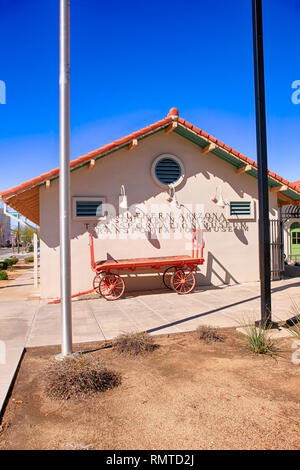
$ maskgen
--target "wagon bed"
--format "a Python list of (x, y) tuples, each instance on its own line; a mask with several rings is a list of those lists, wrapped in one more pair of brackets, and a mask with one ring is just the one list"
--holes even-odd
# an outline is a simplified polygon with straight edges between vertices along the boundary
[(166, 266), (173, 266), (182, 267), (186, 265), (200, 265), (204, 263), (204, 258), (202, 257), (194, 258), (188, 255), (180, 255), (176, 256), (158, 257), (139, 258), (135, 258), (115, 260), (109, 260), (99, 261), (95, 262), (95, 266), (97, 270), (100, 269), (108, 272), (115, 269), (119, 270), (122, 269), (129, 269), (134, 270), (140, 268), (146, 267), (156, 269)]
[(159, 270), (164, 266), (163, 281), (164, 285), (180, 294), (186, 294), (192, 291), (195, 286), (195, 278), (194, 273), (197, 269), (197, 266), (204, 264), (203, 251), (204, 247), (203, 236), (203, 231), (194, 229), (192, 232), (192, 255), (183, 255), (156, 257), (121, 259), (116, 260), (114, 259), (95, 261), (94, 248), (94, 239), (92, 234), (90, 234), (90, 248), (91, 268), (96, 274), (93, 283), (93, 289), (108, 300), (115, 300), (119, 298), (123, 295), (125, 289), (125, 285), (124, 281), (118, 272), (124, 270), (130, 270), (134, 271), (140, 268), (147, 268)]
[[(116, 260), (114, 259), (95, 261), (94, 246), (94, 238), (92, 234), (89, 234), (90, 246), (90, 256), (91, 268), (95, 275), (92, 289), (72, 295), (72, 298), (88, 294), (93, 292), (97, 292), (107, 300), (116, 300), (122, 296), (125, 289), (125, 285), (124, 281), (117, 271), (130, 270), (134, 271), (140, 268), (149, 268), (159, 270), (164, 266), (163, 282), (166, 287), (173, 290), (179, 294), (188, 294), (195, 288), (195, 277), (194, 273), (197, 269), (197, 266), (204, 264), (203, 251), (204, 247), (203, 234), (202, 230), (192, 229), (192, 255), (182, 255), (159, 257), (120, 259)], [(61, 299), (58, 299), (48, 303), (59, 303)]]

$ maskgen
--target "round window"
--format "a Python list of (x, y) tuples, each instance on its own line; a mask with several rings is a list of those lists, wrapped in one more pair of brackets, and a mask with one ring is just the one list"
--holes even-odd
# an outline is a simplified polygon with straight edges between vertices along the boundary
[(176, 157), (172, 155), (161, 155), (155, 159), (152, 166), (152, 174), (156, 182), (161, 186), (175, 186), (179, 185), (182, 181), (184, 176), (184, 169), (182, 164), (180, 160)]

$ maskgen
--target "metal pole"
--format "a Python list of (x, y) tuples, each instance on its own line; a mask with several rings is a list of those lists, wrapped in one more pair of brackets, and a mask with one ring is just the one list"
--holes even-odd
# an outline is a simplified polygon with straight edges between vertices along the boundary
[(264, 66), (263, 43), (262, 0), (252, 0), (253, 28), (254, 71), (255, 85), (256, 132), (257, 146), (258, 176), (259, 216), (259, 247), (260, 269), (261, 295), (261, 324), (268, 325), (272, 322), (271, 313), (271, 271), (270, 248), (270, 232), (269, 209), (268, 167), (267, 156), (266, 122), (265, 101)]
[(34, 238), (34, 287), (37, 288), (38, 286), (38, 255), (37, 251), (38, 247), (38, 240), (37, 233), (38, 232), (34, 231), (33, 240)]
[(72, 316), (71, 293), (71, 261), (70, 238), (70, 0), (60, 0), (60, 68), (59, 85), (60, 93), (59, 116), (59, 134), (60, 165), (59, 184), (60, 220), (60, 274), (61, 296), (61, 316), (62, 336), (61, 353), (60, 358), (72, 353)]
[(282, 211), (282, 207), (280, 207), (280, 212), (279, 210), (280, 218), (280, 241), (281, 259), (281, 263), (280, 268), (281, 272), (280, 279), (284, 279), (284, 275), (285, 265), (284, 260), (285, 262), (284, 245), (284, 234), (285, 236), (284, 227), (284, 223)]

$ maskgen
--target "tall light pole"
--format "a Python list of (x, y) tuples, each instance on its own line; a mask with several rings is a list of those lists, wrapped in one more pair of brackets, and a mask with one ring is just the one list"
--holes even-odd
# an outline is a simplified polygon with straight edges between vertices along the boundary
[(261, 323), (264, 327), (270, 325), (272, 321), (271, 314), (271, 270), (270, 245), (269, 197), (268, 178), (267, 144), (266, 129), (265, 94), (264, 71), (263, 37), (262, 0), (252, 0), (253, 28), (254, 71), (255, 87), (256, 130), (257, 148), (258, 176), (259, 217), (259, 249), (260, 271), (261, 293)]
[(59, 90), (60, 94), (59, 113), (59, 144), (60, 162), (59, 185), (60, 248), (60, 275), (61, 297), (61, 325), (62, 329), (61, 350), (61, 354), (57, 357), (60, 359), (72, 353), (72, 315), (71, 292), (71, 258), (70, 235), (70, 0), (60, 0), (60, 18), (59, 22), (60, 36), (60, 40), (59, 51), (60, 55)]

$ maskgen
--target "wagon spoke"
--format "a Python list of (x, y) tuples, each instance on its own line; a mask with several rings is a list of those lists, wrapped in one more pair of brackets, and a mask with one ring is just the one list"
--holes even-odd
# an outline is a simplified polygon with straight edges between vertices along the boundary
[(192, 271), (184, 271), (184, 269), (180, 269), (174, 273), (171, 279), (171, 283), (173, 290), (174, 290), (179, 294), (186, 294), (190, 292), (194, 289), (195, 283), (195, 277)]
[(103, 297), (107, 299), (108, 300), (115, 300), (121, 297), (124, 291), (125, 287), (125, 285), (123, 279), (117, 274), (107, 274), (100, 282), (99, 289)]
[(173, 282), (174, 286), (178, 287), (178, 288), (182, 286), (182, 283), (179, 281), (175, 281), (174, 279), (174, 284)]
[(176, 266), (171, 266), (166, 269), (165, 270), (163, 274), (163, 282), (166, 288), (171, 289), (172, 291), (171, 283), (171, 279), (173, 274), (176, 272), (177, 268)]
[(105, 274), (105, 272), (101, 271), (102, 272), (97, 272), (93, 280), (93, 288), (96, 292), (97, 290), (100, 294), (100, 292), (99, 288), (101, 280)]

